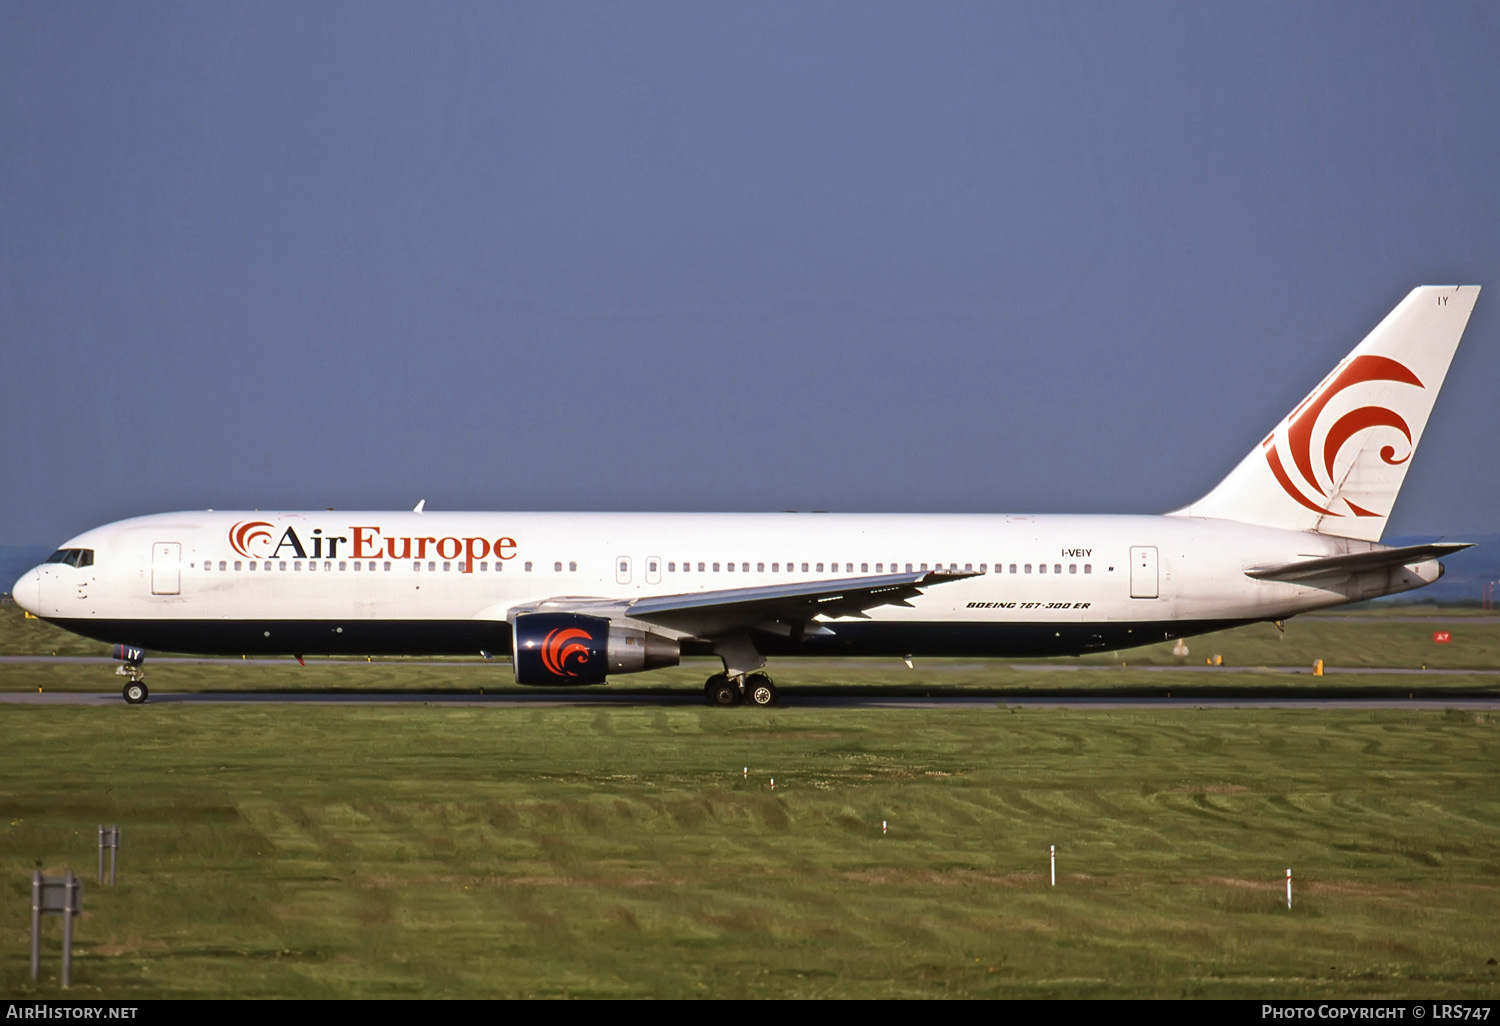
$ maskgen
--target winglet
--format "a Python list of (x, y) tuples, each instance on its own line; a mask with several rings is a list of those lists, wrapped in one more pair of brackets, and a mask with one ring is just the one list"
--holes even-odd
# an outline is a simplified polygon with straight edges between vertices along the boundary
[(413, 512), (419, 514), (424, 512), (425, 502), (425, 498), (420, 500), (413, 509)]

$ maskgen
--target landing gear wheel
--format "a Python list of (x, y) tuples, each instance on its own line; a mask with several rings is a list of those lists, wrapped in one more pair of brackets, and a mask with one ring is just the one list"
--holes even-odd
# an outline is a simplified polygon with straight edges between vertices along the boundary
[(776, 704), (778, 696), (777, 689), (769, 676), (763, 673), (754, 673), (746, 678), (745, 689), (745, 696), (747, 703), (759, 707), (768, 707)]
[(137, 705), (143, 704), (147, 701), (149, 694), (147, 686), (141, 681), (130, 681), (125, 684), (122, 690), (123, 697), (127, 704)]
[(705, 685), (705, 692), (711, 705), (722, 707), (734, 706), (740, 701), (740, 695), (739, 688), (724, 674), (716, 674), (709, 678)]

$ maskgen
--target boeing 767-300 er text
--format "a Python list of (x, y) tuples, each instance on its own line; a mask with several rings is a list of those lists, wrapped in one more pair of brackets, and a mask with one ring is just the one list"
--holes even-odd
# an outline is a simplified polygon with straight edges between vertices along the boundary
[(1478, 287), (1428, 286), (1415, 289), (1207, 496), (1165, 515), (598, 514), (367, 512), (182, 512), (129, 519), (80, 534), (15, 583), (15, 601), (42, 619), (116, 647), (128, 703), (146, 701), (141, 662), (146, 649), (211, 654), (509, 654), (518, 683), (545, 686), (598, 684), (608, 676), (673, 665), (684, 655), (715, 655), (724, 665), (705, 685), (712, 703), (771, 705), (777, 690), (763, 670), (767, 656), (1054, 656), (1137, 646), (1419, 588), (1443, 574), (1439, 558), (1464, 544), (1379, 545), (1380, 537), (1478, 294)]

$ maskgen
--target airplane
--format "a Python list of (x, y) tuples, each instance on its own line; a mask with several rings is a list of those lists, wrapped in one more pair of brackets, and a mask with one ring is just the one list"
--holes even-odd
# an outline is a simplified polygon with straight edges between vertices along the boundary
[(1423, 587), (1443, 575), (1441, 557), (1469, 546), (1455, 542), (1383, 547), (1381, 535), (1479, 292), (1477, 285), (1416, 287), (1206, 496), (1163, 515), (491, 513), (411, 512), (176, 512), (124, 520), (76, 535), (14, 585), (13, 599), (40, 619), (113, 646), (127, 704), (147, 701), (143, 664), (146, 650), (216, 655), (506, 655), (523, 686), (593, 685), (617, 675), (676, 665), (683, 656), (717, 656), (723, 665), (704, 685), (710, 704), (773, 706), (779, 694), (764, 666), (774, 656), (1041, 657), (1119, 650), (1264, 621)]

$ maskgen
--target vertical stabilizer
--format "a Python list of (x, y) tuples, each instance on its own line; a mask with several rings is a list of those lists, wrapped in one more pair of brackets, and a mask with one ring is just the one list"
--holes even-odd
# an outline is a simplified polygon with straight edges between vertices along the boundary
[(1476, 286), (1425, 286), (1414, 289), (1211, 493), (1170, 515), (1205, 517), (1374, 541), (1380, 538), (1480, 289)]

